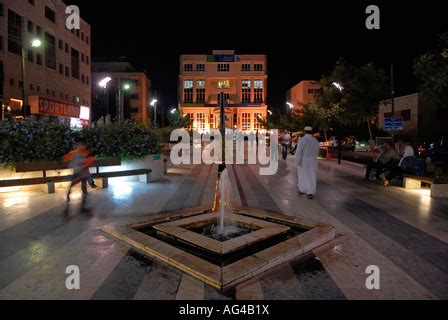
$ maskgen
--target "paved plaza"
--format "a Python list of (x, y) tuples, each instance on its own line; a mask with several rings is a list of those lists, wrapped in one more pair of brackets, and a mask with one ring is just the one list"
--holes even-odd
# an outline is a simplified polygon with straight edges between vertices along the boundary
[[(114, 223), (123, 223), (163, 212), (169, 212), (213, 203), (218, 166), (191, 166), (169, 167), (168, 173), (162, 181), (149, 184), (112, 180), (108, 189), (98, 189), (90, 191), (91, 214), (79, 214), (80, 190), (75, 191), (71, 215), (64, 217), (65, 191), (60, 189), (54, 194), (32, 192), (0, 193), (0, 299), (102, 299), (227, 300), (290, 299), (294, 300), (347, 299), (448, 299), (448, 201), (432, 199), (427, 190), (407, 190), (397, 187), (387, 187), (362, 180), (363, 167), (346, 162), (339, 166), (334, 160), (321, 160), (319, 164), (318, 193), (313, 201), (297, 194), (297, 175), (293, 160), (279, 162), (279, 172), (273, 176), (259, 176), (256, 165), (228, 166), (232, 186), (232, 202), (239, 205), (315, 219), (335, 227), (337, 235), (333, 241), (314, 251), (304, 259), (285, 264), (224, 294), (158, 261), (142, 256), (123, 243), (116, 241), (102, 233), (101, 227)], [(69, 264), (79, 266), (81, 273), (81, 290), (66, 290), (66, 268)], [(367, 290), (366, 285), (366, 268), (370, 265), (378, 266), (381, 273), (381, 290)]]

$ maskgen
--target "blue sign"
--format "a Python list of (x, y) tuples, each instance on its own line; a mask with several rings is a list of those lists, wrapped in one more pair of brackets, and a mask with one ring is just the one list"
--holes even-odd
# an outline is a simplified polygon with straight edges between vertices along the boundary
[(240, 56), (238, 55), (208, 55), (207, 58), (207, 62), (216, 62), (220, 63), (233, 62), (239, 62), (240, 60)]
[(384, 130), (402, 130), (403, 128), (403, 118), (399, 117), (401, 118), (385, 118), (384, 121)]

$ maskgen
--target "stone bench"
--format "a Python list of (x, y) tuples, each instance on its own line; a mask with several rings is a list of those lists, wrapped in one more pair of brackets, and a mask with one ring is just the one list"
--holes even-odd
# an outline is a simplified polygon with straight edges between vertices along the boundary
[[(47, 171), (54, 170), (64, 170), (69, 169), (66, 164), (58, 162), (40, 162), (38, 163), (25, 163), (16, 165), (16, 173), (35, 172), (42, 172), (42, 177), (0, 180), (0, 188), (5, 187), (27, 186), (45, 184), (47, 193), (55, 193), (55, 183), (68, 182), (72, 181), (74, 175), (47, 176)], [(97, 159), (91, 167), (95, 167), (97, 172), (92, 174), (92, 177), (99, 180), (99, 186), (103, 188), (108, 188), (108, 178), (128, 176), (140, 176), (140, 182), (150, 183), (152, 169), (147, 169), (127, 170), (111, 172), (99, 172), (99, 167), (106, 167), (121, 166), (121, 159)]]

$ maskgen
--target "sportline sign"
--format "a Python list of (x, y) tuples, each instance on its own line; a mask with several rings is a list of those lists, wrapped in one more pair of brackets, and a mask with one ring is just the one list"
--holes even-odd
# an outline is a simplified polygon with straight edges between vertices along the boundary
[(32, 114), (40, 114), (44, 115), (61, 117), (76, 118), (80, 117), (81, 106), (79, 105), (69, 103), (62, 101), (47, 98), (39, 96), (33, 96), (29, 98)]

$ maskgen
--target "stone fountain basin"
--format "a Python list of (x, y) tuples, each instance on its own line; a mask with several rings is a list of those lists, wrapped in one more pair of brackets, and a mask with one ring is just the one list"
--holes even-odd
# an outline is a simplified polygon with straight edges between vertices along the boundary
[(239, 225), (259, 230), (222, 242), (214, 239), (189, 230), (192, 229), (202, 227), (217, 221), (219, 218), (219, 213), (209, 213), (175, 221), (168, 222), (163, 224), (155, 225), (154, 228), (164, 235), (182, 240), (194, 246), (199, 247), (220, 255), (226, 255), (258, 242), (286, 232), (291, 229), (290, 227), (273, 223), (266, 221), (245, 216), (238, 214), (234, 214), (226, 218), (237, 223)]
[[(219, 290), (225, 291), (279, 265), (298, 258), (335, 238), (335, 231), (333, 227), (319, 222), (262, 210), (256, 208), (240, 207), (234, 208), (232, 219), (243, 225), (252, 226), (253, 232), (222, 242), (194, 232), (188, 229), (202, 226), (217, 220), (219, 214), (211, 212), (211, 207), (199, 207), (177, 212), (154, 216), (153, 218), (126, 224), (118, 224), (106, 226), (102, 228), (105, 233), (128, 244), (133, 248), (151, 257), (159, 260), (186, 273)], [(303, 228), (304, 232), (282, 241), (223, 266), (215, 264), (197, 255), (191, 253), (160, 238), (143, 233), (142, 230), (149, 227), (154, 228), (161, 235), (179, 240), (212, 253), (224, 256), (236, 251), (244, 251), (246, 247), (255, 246), (260, 242), (287, 232), (292, 228)]]

